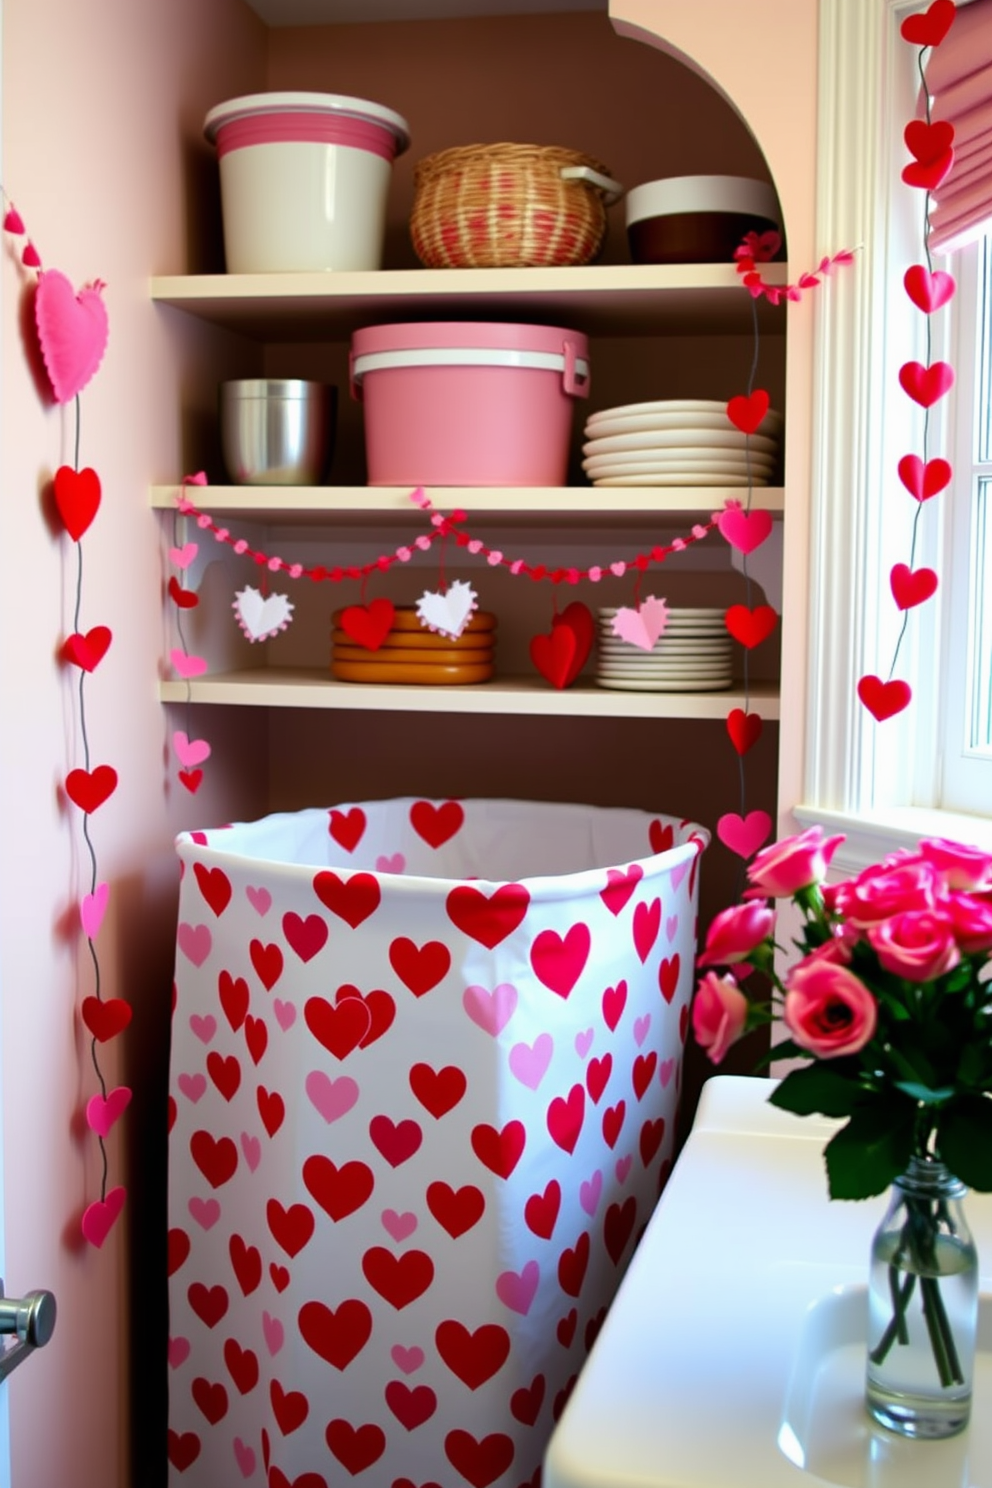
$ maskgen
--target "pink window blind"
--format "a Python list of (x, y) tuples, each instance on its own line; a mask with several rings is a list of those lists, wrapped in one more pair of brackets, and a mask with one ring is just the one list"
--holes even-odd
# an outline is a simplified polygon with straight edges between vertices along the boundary
[(947, 252), (992, 226), (992, 0), (975, 0), (963, 5), (960, 1), (953, 25), (941, 44), (931, 51), (926, 62), (927, 87), (932, 99), (931, 118), (954, 124), (954, 164), (946, 179), (935, 192), (931, 209), (929, 245), (933, 251)]

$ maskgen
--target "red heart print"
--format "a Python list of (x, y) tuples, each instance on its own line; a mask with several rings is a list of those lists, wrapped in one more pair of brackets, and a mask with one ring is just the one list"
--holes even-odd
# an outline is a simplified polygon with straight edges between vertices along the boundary
[(267, 1488), (328, 1488), (327, 1482), (323, 1476), (317, 1473), (306, 1472), (298, 1476), (291, 1482), (277, 1466), (268, 1467), (268, 1436), (266, 1431), (263, 1427), (261, 1434), (264, 1463), (269, 1474)]
[(181, 1473), (193, 1464), (201, 1452), (200, 1438), (193, 1432), (179, 1433), (169, 1427), (167, 1435), (167, 1454), (170, 1463)]
[[(680, 1010), (679, 1019), (679, 1031), (680, 1041), (684, 1044), (686, 1039), (689, 1021), (689, 1009), (687, 1004), (684, 1004)], [(680, 1071), (677, 1067), (676, 1074), (676, 1088), (678, 1088)]]
[(448, 1065), (437, 1071), (427, 1063), (419, 1063), (410, 1068), (409, 1081), (414, 1096), (438, 1120), (454, 1108), (462, 1099), (467, 1088), (467, 1078), (460, 1068)]
[(509, 1357), (511, 1342), (509, 1335), (501, 1325), (485, 1323), (472, 1332), (459, 1321), (448, 1319), (440, 1323), (435, 1332), (435, 1341), (438, 1353), (448, 1369), (473, 1392), (498, 1373)]
[(526, 1144), (526, 1131), (521, 1121), (511, 1120), (500, 1130), (484, 1123), (476, 1125), (471, 1132), (471, 1145), (478, 1159), (498, 1177), (508, 1178), (518, 1163)]
[(579, 1237), (574, 1247), (566, 1248), (559, 1257), (557, 1272), (560, 1287), (567, 1295), (578, 1298), (580, 1294), (585, 1276), (590, 1254), (590, 1238), (588, 1232), (583, 1232)]
[(557, 1180), (551, 1179), (542, 1194), (532, 1194), (526, 1202), (524, 1209), (525, 1224), (534, 1234), (543, 1239), (551, 1239), (560, 1209), (562, 1195), (560, 1185)]
[(302, 1171), (305, 1186), (310, 1194), (331, 1219), (337, 1222), (358, 1211), (368, 1200), (374, 1190), (374, 1177), (371, 1169), (363, 1162), (356, 1160), (346, 1162), (340, 1168), (324, 1155), (314, 1155), (305, 1160)]
[(445, 1453), (450, 1463), (473, 1488), (488, 1488), (509, 1469), (515, 1454), (514, 1444), (511, 1438), (503, 1433), (492, 1433), (479, 1440), (466, 1430), (451, 1430), (445, 1437)]
[(553, 1141), (570, 1155), (574, 1150), (583, 1125), (585, 1109), (585, 1087), (577, 1082), (571, 1089), (567, 1098), (557, 1097), (551, 1101), (546, 1114), (547, 1127)]
[(170, 1277), (182, 1267), (190, 1252), (190, 1240), (186, 1232), (179, 1228), (171, 1228), (168, 1233), (167, 1249), (168, 1253), (167, 1274)]
[(901, 173), (901, 179), (909, 186), (931, 192), (936, 191), (949, 174), (953, 166), (955, 157), (953, 149), (948, 149), (934, 161), (923, 164), (913, 161), (904, 166)]
[(83, 1021), (89, 1031), (98, 1042), (107, 1042), (129, 1026), (132, 1016), (131, 1006), (121, 999), (101, 999), (94, 996), (88, 996), (83, 1001), (81, 1011)]
[(657, 1065), (657, 1054), (655, 1050), (651, 1050), (647, 1053), (636, 1056), (632, 1069), (632, 1085), (637, 1101), (641, 1100), (649, 1087)]
[(665, 1121), (663, 1117), (653, 1120), (649, 1118), (642, 1125), (639, 1135), (639, 1148), (642, 1161), (645, 1168), (649, 1167), (661, 1146), (665, 1131)]
[(667, 1004), (671, 1004), (677, 988), (680, 971), (680, 957), (677, 952), (672, 958), (662, 960), (659, 969), (659, 988)]
[(223, 1384), (219, 1382), (213, 1384), (203, 1377), (198, 1377), (193, 1380), (190, 1391), (193, 1401), (209, 1423), (215, 1425), (224, 1418), (229, 1408), (227, 1391)]
[(359, 1046), (368, 1033), (372, 1022), (371, 1011), (361, 996), (344, 998), (334, 1006), (321, 997), (310, 997), (304, 1005), (304, 1019), (310, 1031), (320, 1044), (341, 1061)]
[(410, 1432), (426, 1422), (435, 1413), (437, 1406), (437, 1397), (433, 1389), (426, 1385), (411, 1387), (402, 1381), (394, 1380), (386, 1384), (384, 1395), (388, 1407), (404, 1427)]
[(587, 1322), (584, 1334), (584, 1339), (587, 1352), (591, 1351), (592, 1346), (601, 1329), (606, 1316), (606, 1309), (602, 1308)]
[(953, 147), (955, 128), (947, 121), (940, 120), (928, 122), (923, 119), (913, 119), (904, 128), (904, 139), (907, 147), (916, 162), (922, 165), (930, 165), (939, 160)]
[(916, 307), (928, 314), (935, 312), (948, 303), (955, 293), (956, 282), (952, 274), (942, 271), (930, 271), (922, 264), (914, 264), (904, 274), (904, 285), (907, 295)]
[(890, 575), (890, 584), (894, 600), (898, 608), (904, 611), (914, 607), (931, 597), (938, 587), (938, 576), (932, 569), (925, 567), (912, 572), (907, 565), (900, 563), (893, 566)]
[(586, 1085), (590, 1098), (594, 1104), (598, 1104), (608, 1084), (613, 1064), (611, 1053), (606, 1053), (603, 1057), (592, 1059), (586, 1069)]
[(234, 1141), (227, 1137), (216, 1139), (207, 1130), (195, 1130), (190, 1139), (190, 1151), (196, 1165), (213, 1188), (219, 1188), (233, 1177), (238, 1163), (238, 1152)]
[(113, 634), (107, 626), (95, 626), (84, 634), (76, 632), (66, 638), (62, 648), (62, 654), (64, 659), (89, 673), (93, 672), (109, 648)]
[(283, 916), (282, 926), (284, 935), (291, 948), (304, 963), (308, 962), (321, 951), (328, 938), (328, 927), (322, 917), (316, 914), (310, 914), (305, 919), (291, 910)]
[(395, 1019), (396, 1005), (390, 994), (382, 989), (374, 989), (365, 995), (356, 987), (350, 984), (344, 984), (335, 992), (335, 1004), (347, 998), (357, 999), (365, 1005), (369, 1014), (369, 1027), (359, 1043), (359, 1048), (365, 1048), (384, 1035)]
[(939, 45), (943, 40), (955, 19), (956, 9), (955, 0), (935, 0), (926, 11), (908, 16), (902, 22), (900, 28), (901, 36), (910, 44), (922, 47), (931, 47)]
[(954, 371), (948, 363), (941, 361), (934, 362), (928, 367), (916, 361), (911, 361), (902, 365), (898, 374), (900, 384), (911, 399), (924, 408), (931, 407), (950, 390), (954, 382)]
[(450, 968), (451, 958), (448, 948), (442, 942), (430, 941), (419, 947), (408, 937), (399, 937), (391, 942), (388, 953), (391, 966), (405, 986), (418, 998), (426, 994), (442, 981)]
[(220, 867), (210, 868), (200, 862), (194, 862), (194, 874), (202, 896), (215, 915), (219, 917), (228, 906), (233, 892), (231, 884), (225, 872)]
[(742, 756), (748, 752), (761, 736), (763, 726), (761, 716), (753, 713), (745, 713), (743, 709), (735, 708), (728, 714), (726, 722), (727, 733), (737, 753)]
[(117, 789), (118, 778), (116, 770), (108, 765), (100, 765), (91, 771), (80, 768), (74, 769), (68, 773), (65, 782), (66, 793), (75, 805), (88, 814), (95, 812)]
[(529, 644), (529, 654), (535, 669), (556, 689), (563, 690), (576, 674), (575, 663), (578, 652), (577, 640), (571, 628), (564, 624), (553, 625), (550, 634), (540, 634), (532, 638)]
[(75, 292), (70, 281), (59, 271), (48, 270), (41, 273), (35, 293), (34, 316), (43, 358), (56, 401), (61, 404), (71, 401), (88, 383), (100, 365), (108, 341), (108, 316), (102, 297), (103, 285), (98, 281)]
[(533, 1426), (536, 1422), (545, 1397), (546, 1383), (544, 1374), (537, 1374), (529, 1386), (518, 1388), (511, 1397), (510, 1406), (511, 1414), (524, 1425)]
[(377, 878), (372, 874), (364, 872), (354, 873), (344, 880), (330, 870), (322, 870), (316, 874), (313, 883), (314, 891), (325, 907), (355, 929), (372, 915), (378, 907), (381, 900), (381, 890)]
[(251, 1349), (242, 1349), (235, 1339), (226, 1339), (223, 1349), (224, 1360), (233, 1381), (242, 1395), (249, 1393), (257, 1385), (259, 1377), (259, 1367), (257, 1357)]
[(610, 1148), (614, 1149), (623, 1127), (626, 1110), (625, 1101), (621, 1100), (616, 1105), (605, 1110), (602, 1119), (602, 1130), (604, 1139)]
[(197, 607), (199, 603), (199, 597), (196, 593), (181, 586), (176, 576), (172, 575), (169, 580), (168, 589), (169, 596), (179, 609), (191, 609)]
[(896, 678), (885, 683), (875, 674), (868, 674), (860, 679), (857, 685), (857, 692), (860, 700), (877, 721), (884, 721), (902, 711), (909, 705), (912, 696), (911, 687), (905, 682)]
[(333, 1367), (343, 1371), (350, 1365), (368, 1342), (372, 1331), (372, 1316), (367, 1306), (359, 1299), (345, 1299), (333, 1310), (318, 1301), (305, 1302), (298, 1315), (298, 1322), (301, 1334), (308, 1346)]
[[(392, 1488), (418, 1488), (411, 1479), (405, 1477), (393, 1480)], [(437, 1488), (441, 1486), (432, 1480), (419, 1485), (419, 1488)]]
[(266, 1025), (262, 1019), (248, 1015), (245, 1020), (244, 1031), (246, 1045), (253, 1062), (257, 1067), (267, 1048), (268, 1038)]
[(343, 1418), (335, 1418), (326, 1426), (325, 1437), (330, 1451), (352, 1476), (363, 1472), (381, 1457), (386, 1448), (386, 1437), (381, 1428), (372, 1422), (356, 1427)]
[(372, 601), (368, 606), (360, 605), (349, 606), (342, 610), (338, 618), (339, 625), (357, 645), (372, 651), (378, 650), (386, 639), (393, 625), (395, 610), (391, 601), (385, 598), (379, 598)]
[(371, 1119), (369, 1126), (370, 1137), (376, 1148), (389, 1164), (395, 1168), (411, 1158), (421, 1145), (423, 1136), (421, 1127), (415, 1120), (409, 1119), (394, 1123), (388, 1116), (379, 1114)]
[(570, 927), (563, 938), (551, 929), (538, 933), (531, 947), (530, 959), (535, 975), (547, 987), (563, 999), (567, 999), (584, 969), (591, 946), (591, 935), (587, 925), (580, 921)]
[[(555, 1396), (552, 1408), (553, 1419), (557, 1422), (560, 1418), (577, 1381), (577, 1374), (573, 1374), (566, 1382), (564, 1386)], [(539, 1488), (539, 1485), (523, 1484), (520, 1488)]]
[(649, 842), (652, 852), (659, 855), (670, 849), (675, 844), (674, 829), (671, 824), (664, 824), (655, 818), (649, 825)]
[(235, 1055), (225, 1057), (216, 1051), (211, 1051), (207, 1056), (206, 1064), (207, 1072), (215, 1086), (225, 1100), (230, 1101), (236, 1093), (241, 1083), (241, 1074), (240, 1065)]
[(500, 884), (489, 896), (473, 885), (461, 884), (450, 891), (446, 900), (446, 911), (453, 924), (465, 934), (491, 950), (509, 936), (525, 919), (531, 896), (525, 886), (517, 883)]
[(437, 849), (456, 835), (464, 823), (464, 809), (458, 801), (449, 800), (439, 805), (427, 800), (418, 800), (410, 807), (409, 817), (413, 830), (432, 848)]
[(281, 1096), (276, 1092), (270, 1092), (263, 1086), (258, 1086), (256, 1093), (256, 1099), (261, 1120), (266, 1131), (270, 1138), (274, 1137), (282, 1125), (285, 1117), (285, 1104)]
[(601, 900), (611, 914), (618, 916), (629, 901), (643, 875), (643, 868), (636, 863), (623, 870), (612, 868), (607, 869), (607, 886), (599, 892)]
[(552, 623), (553, 629), (562, 625), (570, 630), (575, 640), (575, 648), (572, 660), (565, 677), (564, 686), (568, 687), (573, 683), (587, 660), (595, 640), (595, 622), (589, 608), (580, 601), (573, 601), (559, 614), (554, 615)]
[(169, 1094), (167, 1107), (168, 1113), (167, 1131), (171, 1134), (178, 1112), (178, 1108), (174, 1097)]
[(56, 471), (53, 484), (56, 505), (63, 524), (72, 539), (78, 542), (88, 529), (95, 517), (101, 503), (101, 484), (96, 471), (88, 467), (77, 472), (72, 467), (63, 465)]
[(748, 435), (756, 432), (768, 412), (770, 401), (768, 392), (762, 389), (756, 389), (749, 395), (736, 395), (727, 402), (727, 416), (739, 431)]
[(482, 1191), (470, 1183), (456, 1190), (444, 1181), (438, 1180), (429, 1184), (426, 1194), (428, 1209), (439, 1225), (454, 1239), (472, 1229), (483, 1215), (485, 1208), (485, 1199)]
[(397, 1257), (385, 1247), (374, 1246), (365, 1251), (362, 1258), (362, 1270), (370, 1286), (399, 1312), (426, 1292), (432, 1284), (435, 1272), (433, 1261), (424, 1251), (410, 1250)]
[(623, 1203), (613, 1203), (609, 1207), (604, 1218), (604, 1240), (607, 1252), (614, 1264), (618, 1265), (630, 1238), (636, 1221), (637, 1205), (635, 1197), (630, 1195)]
[(742, 604), (733, 604), (725, 613), (725, 625), (731, 636), (749, 649), (753, 649), (771, 635), (775, 628), (778, 617), (776, 611), (770, 606), (762, 604), (751, 609)]
[(309, 1414), (309, 1403), (306, 1395), (298, 1391), (285, 1392), (278, 1380), (271, 1380), (270, 1385), (270, 1397), (273, 1413), (280, 1430), (284, 1436), (290, 1434), (301, 1426)]
[(191, 1309), (206, 1326), (211, 1329), (221, 1321), (228, 1311), (229, 1303), (228, 1293), (222, 1285), (216, 1285), (209, 1288), (202, 1283), (194, 1282), (187, 1288), (187, 1299)]
[(643, 901), (639, 902), (635, 908), (632, 927), (635, 950), (642, 965), (645, 963), (656, 940), (660, 928), (662, 908), (660, 899), (655, 899), (649, 904)]
[(277, 1244), (292, 1258), (301, 1252), (309, 1242), (314, 1232), (315, 1224), (314, 1216), (305, 1204), (293, 1204), (287, 1209), (276, 1199), (268, 1199), (266, 1207), (266, 1219), (269, 1230)]
[(365, 812), (357, 805), (344, 812), (335, 808), (329, 811), (329, 834), (338, 845), (350, 853), (357, 846), (365, 832), (367, 821)]
[(177, 778), (191, 794), (195, 794), (202, 782), (203, 776), (203, 771), (200, 767), (192, 769), (180, 769), (177, 773)]
[(260, 1285), (262, 1277), (262, 1265), (260, 1251), (255, 1246), (248, 1246), (240, 1234), (234, 1233), (229, 1240), (229, 1254), (236, 1278), (243, 1295), (248, 1296)]
[(280, 947), (273, 943), (265, 944), (254, 938), (250, 943), (249, 950), (251, 962), (265, 989), (270, 992), (278, 981), (283, 972), (284, 960)]
[(625, 980), (621, 980), (615, 987), (609, 987), (604, 991), (602, 1001), (602, 1009), (604, 1021), (612, 1033), (616, 1030), (626, 1004), (627, 994), (627, 985)]
[(559, 1341), (564, 1348), (569, 1349), (574, 1338), (578, 1319), (577, 1311), (573, 1308), (565, 1318), (560, 1319), (557, 1325), (556, 1333)]
[(925, 501), (945, 488), (952, 478), (952, 467), (946, 460), (939, 458), (929, 460), (924, 463), (918, 456), (910, 454), (901, 458), (898, 464), (898, 471), (901, 481), (912, 496), (919, 502)]
[(280, 1294), (288, 1287), (290, 1280), (290, 1274), (287, 1267), (274, 1263), (270, 1263), (269, 1272), (274, 1286)]
[(222, 970), (219, 975), (218, 982), (219, 998), (222, 1008), (233, 1031), (240, 1029), (244, 1022), (248, 1011), (250, 995), (248, 985), (244, 978), (234, 979), (227, 970)]

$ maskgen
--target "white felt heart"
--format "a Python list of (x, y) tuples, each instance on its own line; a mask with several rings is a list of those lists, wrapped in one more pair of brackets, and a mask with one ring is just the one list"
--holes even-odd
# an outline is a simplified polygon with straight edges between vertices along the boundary
[(285, 595), (275, 594), (264, 596), (254, 587), (249, 586), (238, 592), (232, 606), (239, 626), (250, 642), (258, 642), (269, 638), (286, 629), (291, 620), (294, 607)]
[(430, 630), (457, 640), (464, 630), (477, 606), (477, 594), (467, 582), (456, 580), (443, 593), (425, 591), (416, 607), (418, 618)]
[(647, 596), (636, 609), (620, 608), (612, 621), (612, 631), (617, 637), (645, 651), (651, 651), (666, 627), (669, 613), (666, 602), (653, 596)]

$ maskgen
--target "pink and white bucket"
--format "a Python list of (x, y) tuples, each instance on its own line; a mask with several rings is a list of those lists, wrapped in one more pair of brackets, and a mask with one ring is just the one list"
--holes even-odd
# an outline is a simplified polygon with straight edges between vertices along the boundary
[(381, 266), (386, 207), (393, 159), (409, 146), (409, 129), (403, 117), (370, 101), (332, 94), (293, 92), (250, 95), (217, 105), (206, 116), (204, 133), (216, 145), (219, 162), (226, 266), (229, 273), (374, 270)]
[(368, 482), (373, 485), (563, 486), (566, 482), (574, 404), (589, 393), (590, 373), (588, 340), (583, 334), (558, 327), (500, 323), (435, 322), (368, 327), (354, 333), (351, 349), (351, 391), (363, 402)]
[(536, 1482), (544, 1449), (670, 1168), (693, 967), (701, 827), (642, 812), (520, 802), (395, 799), (312, 810), (180, 837), (181, 883), (171, 1060), (169, 1451), (171, 1488), (278, 1488), (441, 1484), (445, 1488), (516, 1488)]

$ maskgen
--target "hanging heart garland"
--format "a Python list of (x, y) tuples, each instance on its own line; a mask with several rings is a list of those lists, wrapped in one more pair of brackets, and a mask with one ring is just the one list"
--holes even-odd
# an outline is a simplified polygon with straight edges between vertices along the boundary
[[(176, 611), (176, 626), (180, 644), (170, 651), (170, 662), (177, 675), (187, 682), (186, 708), (188, 729), (172, 733), (173, 748), (180, 765), (175, 775), (188, 794), (195, 795), (205, 778), (202, 766), (211, 754), (210, 745), (205, 739), (191, 740), (189, 736), (191, 699), (190, 681), (207, 671), (207, 660), (190, 652), (183, 627), (183, 615), (199, 605), (199, 595), (186, 584), (186, 575), (198, 556), (199, 547), (196, 542), (185, 538), (185, 533), (176, 531), (167, 557), (177, 572), (169, 576), (167, 593)], [(205, 486), (207, 482), (203, 471), (183, 478), (182, 493), (190, 486)], [(181, 501), (174, 522), (174, 528), (185, 527)]]
[(902, 169), (901, 178), (909, 187), (925, 191), (923, 243), (927, 264), (913, 264), (904, 272), (903, 285), (909, 302), (926, 317), (927, 361), (909, 360), (899, 368), (898, 381), (905, 394), (924, 412), (922, 454), (909, 453), (900, 458), (897, 468), (900, 481), (916, 503), (911, 530), (909, 562), (894, 564), (888, 576), (892, 597), (902, 617), (887, 680), (871, 672), (860, 677), (856, 688), (858, 699), (878, 723), (903, 713), (913, 699), (910, 685), (894, 675), (910, 611), (932, 598), (939, 585), (938, 574), (928, 567), (914, 568), (920, 514), (925, 503), (947, 488), (952, 478), (952, 467), (946, 459), (929, 457), (929, 412), (953, 387), (954, 371), (946, 361), (930, 361), (931, 317), (951, 301), (957, 287), (951, 274), (933, 269), (928, 239), (931, 195), (946, 178), (954, 161), (954, 127), (947, 121), (933, 121), (923, 59), (925, 49), (940, 45), (955, 19), (955, 0), (935, 0), (926, 12), (904, 18), (900, 28), (902, 38), (919, 49), (918, 64), (926, 110), (925, 119), (912, 119), (904, 129), (904, 141), (912, 159)]
[(799, 301), (806, 292), (815, 288), (839, 266), (854, 263), (854, 253), (850, 250), (843, 250), (831, 256), (822, 258), (815, 271), (808, 271), (802, 274), (797, 282), (783, 286), (765, 282), (757, 265), (774, 258), (781, 244), (779, 234), (772, 232), (761, 234), (749, 232), (735, 252), (735, 265), (744, 285), (754, 299), (764, 296), (772, 306), (777, 306), (782, 300)]

